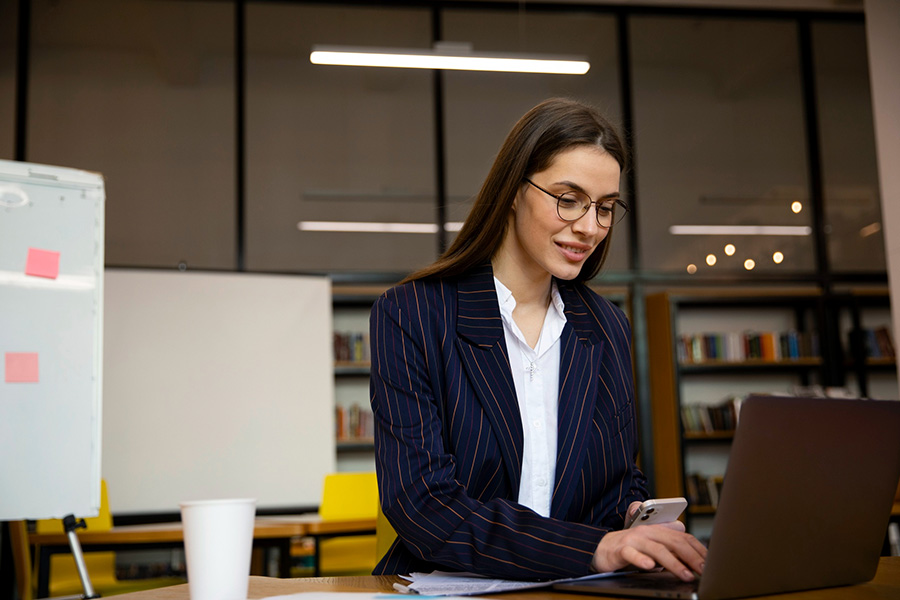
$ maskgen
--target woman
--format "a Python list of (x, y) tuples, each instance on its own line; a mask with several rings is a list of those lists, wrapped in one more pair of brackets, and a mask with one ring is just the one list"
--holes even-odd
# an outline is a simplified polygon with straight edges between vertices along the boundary
[(634, 567), (649, 569), (659, 564), (687, 581), (702, 570), (706, 549), (679, 524), (622, 529), (625, 515), (646, 498), (645, 478), (635, 464), (637, 448), (629, 323), (619, 309), (583, 285), (599, 272), (608, 251), (612, 229), (627, 208), (619, 198), (619, 182), (626, 152), (615, 130), (591, 108), (573, 101), (553, 98), (530, 110), (509, 133), (457, 239), (439, 260), (384, 294), (373, 307), (371, 323), (372, 355), (371, 395), (376, 427), (376, 461), (382, 510), (399, 535), (374, 572), (380, 574), (453, 569), (504, 578), (557, 578)]

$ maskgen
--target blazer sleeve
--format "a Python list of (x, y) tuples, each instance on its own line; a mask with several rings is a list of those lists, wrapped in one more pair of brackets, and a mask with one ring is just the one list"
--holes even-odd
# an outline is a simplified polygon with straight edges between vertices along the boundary
[[(418, 559), (442, 565), (449, 570), (469, 571), (493, 577), (546, 579), (589, 574), (592, 555), (607, 528), (541, 517), (530, 509), (500, 497), (479, 501), (469, 496), (466, 489), (455, 478), (457, 458), (444, 448), (442, 411), (446, 405), (435, 386), (445, 378), (462, 376), (459, 365), (447, 365), (440, 350), (447, 342), (429, 320), (418, 299), (412, 300), (384, 295), (374, 305), (371, 319), (372, 355), (371, 396), (375, 425), (375, 445), (380, 497), (383, 510), (405, 547)], [(501, 466), (493, 476), (504, 477)]]
[(595, 524), (605, 529), (618, 530), (624, 528), (624, 522), (628, 507), (634, 502), (642, 502), (648, 498), (647, 480), (637, 464), (638, 445), (637, 440), (638, 435), (635, 405), (633, 401), (623, 410), (628, 413), (624, 418), (628, 421), (621, 430), (623, 454), (622, 460), (630, 467), (622, 481), (622, 487), (615, 505), (611, 507), (596, 506), (594, 514), (599, 516)]
[(607, 337), (608, 347), (612, 350), (605, 362), (606, 370), (625, 380), (621, 387), (623, 398), (619, 416), (623, 424), (618, 434), (621, 438), (621, 461), (629, 467), (621, 482), (621, 488), (613, 505), (606, 504), (607, 508), (596, 507), (592, 514), (599, 516), (595, 524), (606, 529), (623, 529), (625, 516), (631, 503), (636, 501), (641, 502), (648, 498), (647, 479), (636, 463), (639, 449), (636, 406), (632, 368), (631, 329), (628, 319), (619, 307), (589, 291), (591, 298), (597, 306), (597, 314), (603, 314), (605, 322), (601, 328)]

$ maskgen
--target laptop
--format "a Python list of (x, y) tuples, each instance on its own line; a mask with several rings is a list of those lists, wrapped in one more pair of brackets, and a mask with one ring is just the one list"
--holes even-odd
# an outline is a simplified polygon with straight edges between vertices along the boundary
[(721, 600), (861, 583), (873, 579), (877, 568), (900, 475), (900, 401), (890, 401), (754, 396), (743, 403), (715, 519), (704, 572), (699, 581), (684, 583), (668, 573), (635, 573), (607, 578), (554, 584), (557, 591), (646, 598), (662, 597), (707, 600)]

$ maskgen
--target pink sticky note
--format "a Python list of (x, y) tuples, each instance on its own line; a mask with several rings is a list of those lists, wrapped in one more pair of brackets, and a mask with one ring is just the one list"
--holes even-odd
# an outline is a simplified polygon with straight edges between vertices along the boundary
[(28, 275), (56, 279), (59, 271), (59, 266), (60, 252), (51, 251), (33, 248), (29, 248), (26, 261), (25, 274)]
[(38, 357), (38, 353), (5, 353), (5, 383), (39, 383)]

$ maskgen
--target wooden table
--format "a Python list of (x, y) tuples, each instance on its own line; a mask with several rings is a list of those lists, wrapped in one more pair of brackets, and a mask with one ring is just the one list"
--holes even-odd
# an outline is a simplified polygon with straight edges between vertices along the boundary
[[(268, 550), (276, 547), (279, 551), (279, 577), (289, 578), (291, 570), (291, 545), (294, 538), (308, 536), (316, 538), (346, 535), (361, 535), (375, 532), (376, 519), (331, 520), (324, 521), (316, 512), (302, 515), (268, 516), (256, 518), (253, 547)], [(119, 526), (104, 531), (77, 530), (78, 539), (84, 551), (102, 551), (183, 548), (183, 528), (180, 522)], [(50, 557), (57, 553), (67, 553), (71, 551), (67, 536), (63, 533), (30, 533), (28, 542), (34, 549), (34, 556), (38, 563), (37, 582), (37, 598), (45, 598), (49, 595)], [(319, 565), (318, 542), (314, 558), (317, 574)]]
[[(401, 580), (393, 576), (359, 577), (282, 579), (261, 577), (251, 577), (248, 598), (252, 600), (271, 596), (313, 591), (393, 593), (392, 584)], [(759, 600), (895, 600), (900, 597), (900, 557), (882, 558), (875, 578), (870, 582), (861, 585), (831, 588), (773, 596), (759, 597)], [(119, 600), (189, 600), (188, 584), (116, 596)], [(576, 600), (587, 596), (552, 591), (547, 588), (529, 591), (505, 593), (489, 597), (501, 600)]]
[(376, 534), (376, 519), (334, 519), (324, 520), (316, 513), (308, 513), (303, 515), (261, 517), (257, 520), (269, 520), (273, 522), (289, 523), (304, 527), (305, 531), (304, 536), (314, 538), (315, 544), (313, 572), (314, 577), (319, 577), (321, 573), (321, 557), (319, 551), (319, 543), (322, 538), (345, 536)]

